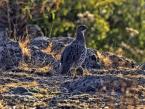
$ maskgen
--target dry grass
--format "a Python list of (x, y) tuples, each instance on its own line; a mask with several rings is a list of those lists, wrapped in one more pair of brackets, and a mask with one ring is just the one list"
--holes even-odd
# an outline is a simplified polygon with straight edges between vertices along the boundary
[(114, 68), (120, 69), (125, 68), (136, 68), (135, 65), (135, 61), (127, 58), (125, 58), (119, 55), (116, 55), (112, 53), (108, 52), (102, 52), (96, 51), (96, 53), (95, 53), (97, 56), (99, 60), (102, 64), (102, 67), (107, 69)]
[(23, 82), (15, 83), (11, 83), (3, 85), (0, 85), (0, 94), (4, 93), (9, 91), (11, 87), (12, 88), (18, 87), (21, 86), (19, 87), (32, 88), (38, 86), (38, 83), (35, 81), (31, 82)]
[(28, 46), (30, 42), (31, 41), (27, 38), (23, 40), (19, 40), (19, 45), (21, 49), (23, 56), (26, 56), (31, 57), (31, 53), (29, 48), (28, 47), (30, 46)]
[(0, 109), (8, 109), (8, 108), (2, 99), (1, 101), (0, 99)]
[(54, 44), (50, 43), (47, 48), (40, 50), (43, 52), (49, 55), (52, 55), (56, 60), (60, 60), (61, 56), (61, 54), (59, 53), (54, 53), (52, 47), (53, 49), (53, 45)]
[(99, 52), (96, 53), (99, 58), (101, 61), (101, 62), (105, 64), (105, 67), (109, 67), (112, 63), (109, 58), (109, 57), (103, 55)]
[(40, 50), (43, 52), (47, 54), (51, 54), (52, 50), (52, 43), (50, 43), (47, 48)]
[(48, 72), (52, 70), (52, 65), (48, 65), (41, 67), (36, 67), (32, 65), (30, 65), (24, 62), (20, 62), (22, 63), (19, 63), (19, 67), (18, 68), (19, 70), (28, 72), (35, 73), (48, 74), (51, 72)]

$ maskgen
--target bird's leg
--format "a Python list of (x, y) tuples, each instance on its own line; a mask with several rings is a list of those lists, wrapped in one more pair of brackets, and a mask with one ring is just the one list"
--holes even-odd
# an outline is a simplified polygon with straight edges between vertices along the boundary
[(83, 76), (83, 72), (84, 72), (82, 67), (81, 66), (77, 68), (76, 69), (76, 75), (79, 76)]
[(75, 79), (79, 77), (83, 76), (83, 68), (82, 67), (78, 67), (74, 69), (75, 71), (73, 73), (73, 78)]
[(70, 76), (74, 77), (76, 69), (75, 71), (75, 68), (71, 68), (73, 69), (70, 69), (70, 74), (69, 72)]

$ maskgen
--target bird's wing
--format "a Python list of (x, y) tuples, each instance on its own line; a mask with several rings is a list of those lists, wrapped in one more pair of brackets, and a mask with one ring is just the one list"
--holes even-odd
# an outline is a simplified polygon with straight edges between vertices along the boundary
[(68, 62), (69, 62), (70, 59), (72, 59), (72, 51), (71, 46), (67, 46), (64, 50), (61, 56), (61, 63)]
[(80, 58), (82, 53), (83, 53), (84, 49), (84, 46), (80, 46), (77, 44), (73, 44), (68, 46), (64, 49), (64, 50), (61, 57), (61, 63), (66, 63), (70, 64), (76, 61)]

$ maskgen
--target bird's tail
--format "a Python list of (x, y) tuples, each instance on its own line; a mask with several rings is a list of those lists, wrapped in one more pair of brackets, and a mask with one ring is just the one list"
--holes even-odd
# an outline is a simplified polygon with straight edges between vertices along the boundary
[(61, 74), (65, 74), (69, 73), (70, 69), (70, 66), (68, 65), (65, 65), (61, 66), (61, 71), (60, 72)]

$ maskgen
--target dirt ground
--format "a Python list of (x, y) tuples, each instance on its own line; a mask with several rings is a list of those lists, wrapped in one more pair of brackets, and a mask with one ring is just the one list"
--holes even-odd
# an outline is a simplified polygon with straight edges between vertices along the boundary
[[(0, 74), (0, 109), (145, 109), (145, 71), (141, 70), (137, 70), (128, 69), (124, 70), (105, 70), (87, 71), (87, 74), (82, 75), (84, 76), (79, 76), (75, 77), (70, 75), (61, 75), (57, 73), (53, 72), (43, 73), (44, 72), (22, 71), (15, 70), (13, 71), (1, 71)], [(69, 84), (80, 80), (89, 77), (99, 77), (104, 78), (105, 82), (103, 86), (96, 90), (91, 92), (87, 91), (77, 92), (68, 90), (64, 83), (69, 82)], [(119, 93), (119, 89), (115, 89), (115, 88), (118, 83), (121, 90)], [(91, 80), (87, 82), (90, 83)]]

